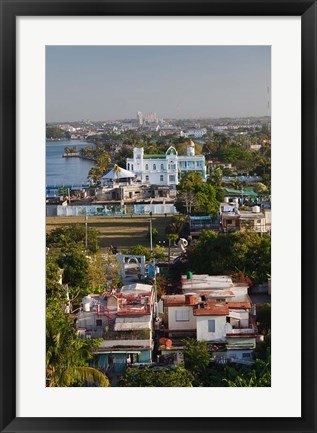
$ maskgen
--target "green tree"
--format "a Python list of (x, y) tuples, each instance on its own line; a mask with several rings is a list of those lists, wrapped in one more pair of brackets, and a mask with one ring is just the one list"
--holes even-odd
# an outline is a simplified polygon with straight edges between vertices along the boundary
[(129, 148), (125, 147), (123, 147), (115, 154), (114, 159), (115, 164), (119, 166), (120, 167), (125, 168), (126, 166), (126, 159), (128, 158), (132, 158), (133, 156), (133, 150)]
[(119, 175), (121, 171), (121, 167), (120, 167), (116, 164), (115, 163), (113, 170), (117, 180), (117, 183), (119, 183)]
[(61, 269), (59, 267), (56, 262), (56, 259), (50, 256), (47, 256), (46, 263), (46, 290), (47, 296), (59, 296), (61, 291), (61, 286), (59, 282)]
[(46, 129), (46, 138), (49, 139), (61, 139), (65, 138), (65, 134), (63, 130), (58, 127), (54, 126), (48, 126), (47, 124)]
[(223, 175), (221, 169), (217, 168), (215, 169), (214, 169), (208, 179), (208, 183), (215, 187), (221, 187), (223, 184), (222, 177)]
[[(81, 246), (84, 250), (86, 239), (86, 229), (84, 224), (70, 224), (72, 225), (59, 227), (53, 230), (47, 234), (46, 239), (46, 246), (50, 248), (67, 248), (73, 246)], [(98, 239), (98, 231), (93, 228), (89, 228), (87, 235), (87, 248), (90, 253), (94, 253), (99, 250)]]
[(268, 334), (271, 330), (271, 304), (265, 304), (261, 306), (257, 312), (256, 320), (257, 320), (258, 325), (258, 329), (261, 334)]
[(165, 228), (165, 232), (167, 235), (174, 234), (178, 236), (182, 230), (185, 219), (185, 217), (181, 216), (173, 216), (170, 221), (166, 226)]
[(88, 259), (85, 254), (79, 248), (73, 249), (68, 249), (59, 255), (57, 263), (60, 268), (64, 269), (63, 276), (63, 283), (68, 285), (73, 288), (87, 288), (89, 284), (88, 271), (89, 267), (89, 263)]
[(167, 255), (165, 252), (165, 248), (159, 245), (156, 245), (153, 250), (153, 257), (157, 260), (162, 260), (166, 259)]
[(92, 356), (93, 351), (99, 346), (100, 340), (82, 340), (77, 338), (76, 332), (69, 318), (62, 312), (58, 303), (54, 300), (50, 300), (47, 305), (46, 322), (46, 378), (47, 386), (52, 387), (60, 387), (79, 386), (82, 384), (91, 384), (104, 387), (109, 386), (109, 381), (106, 375), (95, 369), (90, 367), (88, 363)]
[(184, 352), (184, 356), (185, 368), (190, 371), (193, 375), (195, 379), (193, 383), (197, 386), (201, 385), (202, 379), (210, 362), (211, 355), (208, 349), (207, 342), (203, 341), (199, 341), (194, 338), (189, 338), (182, 341), (185, 347)]
[(247, 374), (243, 374), (238, 376), (233, 380), (229, 380), (225, 379), (230, 387), (271, 387), (271, 363), (270, 358), (267, 362), (260, 359), (256, 359), (255, 364), (252, 368)]
[(266, 282), (268, 276), (271, 272), (271, 238), (268, 236), (260, 236), (260, 234), (252, 232), (232, 232), (224, 234), (217, 234), (211, 231), (203, 231), (198, 242), (191, 247), (188, 252), (189, 265), (196, 273), (206, 273), (212, 275), (236, 274), (238, 272), (242, 272), (254, 282)]
[(156, 371), (149, 367), (145, 367), (144, 369), (128, 368), (125, 373), (120, 380), (119, 386), (124, 387), (191, 387), (192, 385), (193, 377), (191, 373), (183, 368), (179, 367), (167, 368)]
[(177, 198), (175, 204), (176, 209), (180, 212), (183, 213), (206, 215), (217, 213), (219, 208), (219, 204), (216, 198), (216, 189), (211, 185), (202, 181), (202, 173), (188, 172), (181, 180), (178, 186)]
[(120, 280), (119, 272), (120, 266), (113, 254), (109, 251), (105, 254), (101, 253), (101, 251), (99, 251), (88, 258), (88, 275), (89, 287), (93, 289), (94, 293), (102, 293), (105, 289), (108, 283), (113, 287), (116, 287)]
[(88, 173), (88, 178), (89, 178), (95, 183), (97, 183), (99, 181), (103, 174), (103, 171), (99, 168), (101, 167), (96, 166), (95, 167), (91, 167)]
[(151, 254), (147, 247), (142, 246), (144, 245), (137, 244), (129, 249), (129, 254), (134, 255), (144, 255), (146, 260), (148, 260), (151, 258)]
[[(158, 231), (155, 227), (152, 227), (152, 240), (155, 241), (158, 237), (159, 232)], [(150, 239), (150, 230), (149, 230), (146, 235), (146, 238), (149, 239)]]

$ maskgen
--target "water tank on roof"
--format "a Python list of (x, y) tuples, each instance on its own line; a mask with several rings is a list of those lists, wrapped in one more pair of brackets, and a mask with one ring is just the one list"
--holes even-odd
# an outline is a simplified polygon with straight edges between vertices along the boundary
[(87, 303), (83, 303), (83, 309), (85, 312), (89, 312), (90, 310), (90, 304), (88, 301)]
[(252, 212), (255, 213), (260, 213), (261, 209), (260, 206), (253, 206), (252, 208)]
[(224, 197), (224, 201), (225, 203), (229, 203), (229, 197)]
[(166, 339), (165, 344), (166, 348), (168, 348), (172, 347), (172, 340), (170, 339)]

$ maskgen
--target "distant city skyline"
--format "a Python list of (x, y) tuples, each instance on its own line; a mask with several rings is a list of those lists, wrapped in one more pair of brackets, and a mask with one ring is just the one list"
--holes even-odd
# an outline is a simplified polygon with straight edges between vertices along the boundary
[(189, 119), (231, 117), (257, 117), (270, 115), (271, 64), (271, 46), (46, 46), (46, 122), (79, 121), (85, 119), (93, 121), (106, 121), (137, 118), (137, 112), (147, 113), (155, 112), (159, 118)]

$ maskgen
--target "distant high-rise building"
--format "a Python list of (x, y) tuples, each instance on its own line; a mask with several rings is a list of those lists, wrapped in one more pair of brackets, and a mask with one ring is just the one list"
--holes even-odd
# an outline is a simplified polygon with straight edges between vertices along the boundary
[(138, 113), (137, 111), (137, 119), (140, 127), (141, 126), (144, 124), (144, 117), (143, 113), (139, 111)]
[(147, 122), (148, 123), (157, 123), (157, 116), (155, 112), (151, 112), (146, 115), (145, 119)]

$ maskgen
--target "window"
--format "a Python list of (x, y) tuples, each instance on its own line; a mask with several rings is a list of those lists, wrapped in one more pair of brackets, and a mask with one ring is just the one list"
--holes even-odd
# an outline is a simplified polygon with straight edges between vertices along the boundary
[(153, 164), (153, 170), (156, 170), (156, 164)]
[(127, 169), (130, 170), (130, 164), (128, 162), (127, 167)]
[(228, 218), (227, 223), (228, 225), (232, 224), (232, 220), (229, 220)]
[(131, 171), (133, 171), (134, 167), (133, 168), (133, 164), (131, 164)]
[(102, 326), (102, 320), (100, 319), (96, 319), (96, 326), (98, 327)]
[(175, 314), (175, 320), (178, 321), (189, 321), (189, 311), (187, 310), (183, 310), (179, 311), (176, 311)]
[(149, 176), (147, 174), (145, 177), (146, 182), (150, 181), (149, 180)]
[(164, 179), (163, 175), (160, 175), (160, 181), (162, 182)]
[(257, 220), (257, 224), (261, 224), (261, 220)]
[(148, 164), (145, 165), (145, 170), (148, 170)]
[(175, 175), (171, 175), (170, 174), (169, 179), (171, 182), (175, 182)]
[(215, 321), (213, 318), (212, 320), (208, 320), (208, 332), (215, 332)]
[(161, 164), (161, 170), (164, 170), (164, 164)]
[(245, 358), (250, 359), (251, 357), (251, 353), (242, 353), (242, 358)]

